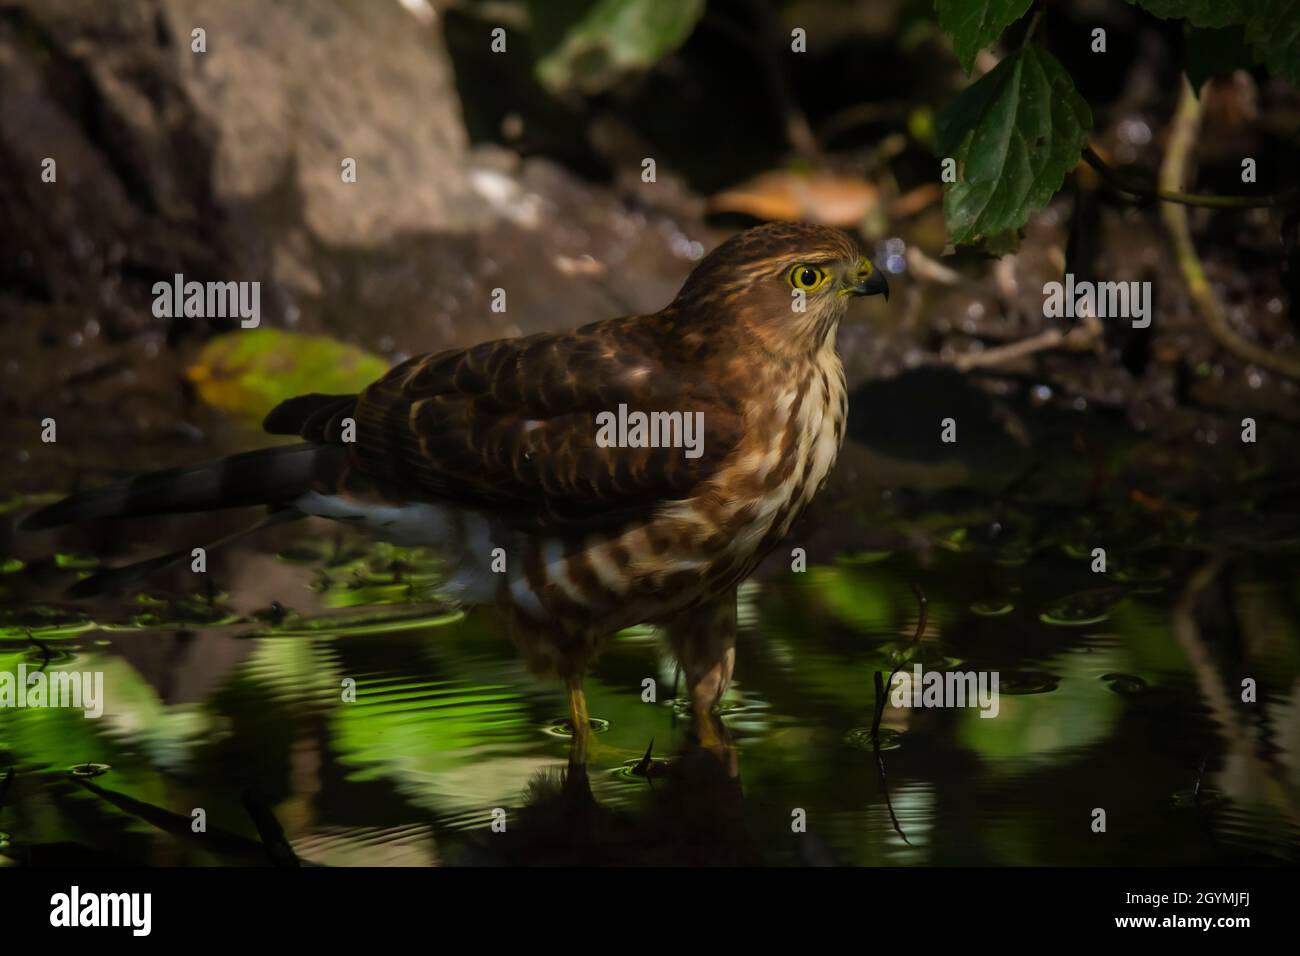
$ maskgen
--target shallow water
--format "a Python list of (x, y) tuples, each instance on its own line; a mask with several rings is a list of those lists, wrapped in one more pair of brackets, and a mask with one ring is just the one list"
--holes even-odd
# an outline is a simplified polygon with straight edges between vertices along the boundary
[[(292, 858), (313, 864), (601, 863), (938, 864), (1163, 864), (1300, 862), (1300, 553), (1283, 520), (1154, 520), (1145, 512), (1033, 502), (962, 514), (941, 496), (869, 509), (873, 534), (912, 545), (861, 551), (835, 546), (799, 573), (780, 555), (742, 589), (737, 678), (722, 707), (735, 748), (729, 767), (709, 753), (684, 749), (689, 721), (674, 694), (674, 665), (651, 627), (618, 634), (586, 682), (590, 713), (601, 725), (586, 781), (565, 777), (568, 740), (561, 687), (526, 672), (490, 611), (449, 612), (431, 599), (438, 568), (427, 556), (336, 535), (323, 543), (306, 529), (238, 547), (222, 564), (227, 590), (181, 602), (141, 599), (76, 606), (38, 598), (97, 564), (80, 556), (8, 562), (0, 667), (104, 673), (104, 716), (89, 720), (73, 709), (0, 709), (0, 774), (13, 767), (0, 810), (0, 853), (12, 862), (259, 863)], [(982, 719), (977, 708), (884, 708), (877, 752), (873, 746), (874, 678), (917, 660), (931, 668), (999, 674), (998, 716)], [(1087, 541), (1111, 543), (1107, 574), (1093, 574)], [(819, 521), (844, 537), (843, 519), (831, 510), (800, 534), (816, 542)], [(1257, 703), (1241, 702), (1242, 679), (1257, 681)], [(207, 832), (194, 833), (195, 808), (203, 809)], [(345, 681), (355, 682), (355, 702), (344, 702)], [(1105, 832), (1094, 832), (1097, 809), (1105, 810)]]

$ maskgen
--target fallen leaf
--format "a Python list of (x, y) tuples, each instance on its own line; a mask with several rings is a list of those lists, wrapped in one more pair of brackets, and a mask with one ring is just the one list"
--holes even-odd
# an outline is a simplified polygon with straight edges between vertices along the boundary
[(709, 211), (739, 213), (770, 221), (809, 221), (837, 227), (857, 226), (880, 203), (877, 189), (866, 180), (827, 171), (805, 173), (783, 170), (763, 173), (743, 183), (715, 195), (709, 200)]
[(208, 405), (244, 419), (259, 420), (278, 403), (293, 396), (312, 392), (343, 394), (359, 391), (388, 371), (389, 362), (364, 350), (323, 336), (300, 334), (266, 328), (234, 331), (214, 337), (202, 349), (195, 364), (186, 370), (186, 378), (195, 385), (202, 400)]

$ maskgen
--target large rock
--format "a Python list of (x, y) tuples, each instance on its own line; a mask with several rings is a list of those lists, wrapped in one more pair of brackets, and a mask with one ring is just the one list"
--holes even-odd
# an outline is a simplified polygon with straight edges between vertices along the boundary
[[(469, 149), (449, 62), (438, 31), (391, 0), (289, 0), (270, 4), (260, 0), (161, 0), (166, 22), (177, 41), (170, 46), (175, 68), (192, 102), (217, 132), (213, 174), (214, 191), (226, 203), (250, 202), (272, 194), (293, 171), (303, 198), (302, 217), (313, 234), (325, 243), (369, 246), (411, 230), (459, 231), (481, 225), (487, 213), (467, 187), (465, 165)], [(343, 183), (340, 164), (345, 157), (356, 161), (355, 183)], [(204, 29), (207, 53), (191, 52), (193, 30)]]
[[(10, 0), (0, 7), (0, 312), (6, 336), (0, 411), (19, 427), (4, 430), (0, 454), (19, 488), (64, 488), (84, 468), (91, 475), (190, 460), (249, 442), (248, 435), (219, 435), (226, 426), (185, 388), (183, 371), (205, 337), (234, 321), (154, 317), (152, 284), (181, 272), (188, 280), (260, 280), (262, 322), (357, 342), (390, 358), (658, 308), (669, 299), (703, 247), (696, 211), (655, 212), (672, 191), (657, 183), (632, 196), (581, 180), (553, 163), (467, 142), (456, 83), (438, 21), (422, 20), (394, 0), (103, 0)], [(39, 441), (40, 423), (47, 415), (60, 423), (57, 446)], [(340, 177), (344, 157), (358, 164), (355, 184)], [(57, 181), (41, 181), (42, 161), (57, 162)], [(505, 312), (491, 308), (496, 287), (508, 293)], [(206, 52), (193, 52), (193, 30), (202, 28)]]

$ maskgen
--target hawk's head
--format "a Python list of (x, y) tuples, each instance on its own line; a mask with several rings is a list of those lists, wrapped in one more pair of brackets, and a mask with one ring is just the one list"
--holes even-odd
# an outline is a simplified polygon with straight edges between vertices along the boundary
[(888, 298), (888, 287), (883, 274), (860, 251), (855, 241), (841, 230), (805, 223), (773, 223), (750, 229), (723, 242), (698, 264), (673, 302), (673, 309), (680, 319), (710, 327), (735, 325), (778, 354), (816, 352), (833, 336), (851, 297), (882, 293)]

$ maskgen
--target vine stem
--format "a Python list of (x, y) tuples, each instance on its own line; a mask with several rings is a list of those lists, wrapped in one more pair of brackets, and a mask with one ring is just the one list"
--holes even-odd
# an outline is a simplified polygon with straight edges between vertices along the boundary
[[(1122, 175), (1103, 160), (1090, 145), (1085, 145), (1082, 154), (1082, 159), (1099, 174), (1122, 196), (1130, 201), (1148, 201), (1154, 199), (1184, 205), (1217, 208), (1250, 208), (1273, 207), (1290, 208), (1300, 206), (1300, 187), (1295, 187), (1276, 193), (1256, 197), (1189, 194), (1173, 189), (1161, 189), (1151, 190), (1126, 181)], [(1038, 6), (1034, 11), (1021, 43), (1022, 48), (1029, 45), (1044, 14), (1044, 8)], [(1182, 81), (1187, 85), (1185, 76)]]
[[(1210, 333), (1223, 347), (1242, 359), (1294, 379), (1300, 379), (1300, 359), (1278, 354), (1245, 339), (1232, 330), (1214, 294), (1196, 251), (1190, 231), (1187, 208), (1178, 204), (1168, 204), (1161, 207), (1161, 215), (1170, 233), (1176, 257), (1191, 295)], [(1184, 77), (1177, 107), (1172, 121), (1168, 145), (1159, 173), (1159, 184), (1163, 191), (1176, 191), (1182, 184), (1188, 160), (1200, 126), (1200, 105), (1189, 83)]]
[(1033, 14), (1021, 44), (1022, 47), (1029, 44), (1044, 14), (1044, 10), (1040, 6)]
[(1292, 188), (1281, 192), (1254, 197), (1201, 194), (1191, 194), (1165, 188), (1149, 189), (1126, 181), (1122, 175), (1102, 159), (1091, 146), (1085, 146), (1082, 155), (1083, 160), (1107, 181), (1121, 196), (1132, 201), (1160, 200), (1181, 205), (1228, 209), (1240, 208), (1289, 207), (1300, 203), (1300, 188)]

